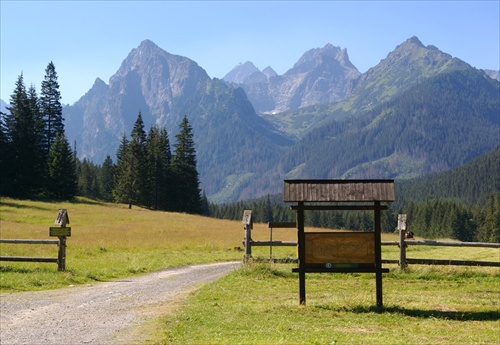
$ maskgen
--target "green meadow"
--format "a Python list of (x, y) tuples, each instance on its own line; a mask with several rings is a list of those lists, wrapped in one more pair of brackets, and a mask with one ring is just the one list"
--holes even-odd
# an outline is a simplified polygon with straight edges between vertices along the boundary
[[(290, 272), (296, 264), (278, 264), (265, 261), (271, 255), (268, 247), (253, 248), (254, 260), (218, 281), (208, 284), (168, 305), (151, 319), (133, 331), (134, 343), (141, 344), (449, 344), (500, 344), (500, 269), (494, 268), (413, 265), (402, 271), (395, 265), (384, 265), (391, 269), (383, 278), (384, 308), (376, 308), (374, 274), (306, 274), (306, 306), (298, 305), (298, 274)], [(130, 210), (124, 205), (102, 203), (80, 198), (73, 202), (56, 203), (3, 198), (0, 203), (0, 238), (5, 239), (49, 239), (49, 227), (53, 226), (60, 207), (68, 210), (73, 235), (68, 238), (66, 272), (58, 272), (55, 263), (0, 262), (0, 292), (5, 293), (51, 289), (112, 280), (175, 266), (242, 259), (244, 230), (241, 222), (176, 213), (156, 212), (134, 207)], [(477, 248), (410, 246), (406, 255), (415, 258), (498, 261), (500, 257), (499, 249)], [(56, 245), (2, 244), (0, 248), (0, 255), (57, 257)], [(292, 247), (273, 248), (273, 258), (296, 258), (296, 249)], [(253, 240), (269, 240), (267, 224), (254, 224)], [(295, 231), (288, 229), (274, 229), (274, 240), (295, 240)], [(394, 246), (383, 246), (383, 259), (397, 259), (398, 249)], [(383, 241), (397, 241), (397, 234), (383, 234)]]

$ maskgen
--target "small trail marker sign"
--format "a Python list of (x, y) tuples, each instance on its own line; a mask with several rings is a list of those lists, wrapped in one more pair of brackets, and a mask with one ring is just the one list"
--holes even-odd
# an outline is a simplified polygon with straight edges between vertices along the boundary
[(66, 238), (71, 236), (71, 228), (66, 225), (70, 223), (68, 213), (66, 209), (59, 209), (58, 214), (55, 221), (55, 225), (59, 225), (61, 227), (49, 227), (49, 236), (57, 236), (59, 239), (58, 268), (59, 271), (65, 271), (66, 251)]
[(71, 227), (50, 227), (49, 230), (49, 234), (50, 236), (61, 237), (71, 237)]

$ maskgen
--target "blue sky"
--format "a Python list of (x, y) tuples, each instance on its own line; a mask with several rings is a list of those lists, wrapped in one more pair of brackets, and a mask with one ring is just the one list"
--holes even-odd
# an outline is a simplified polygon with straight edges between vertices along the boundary
[(362, 73), (376, 65), (401, 43), (416, 35), (424, 45), (432, 45), (480, 69), (500, 69), (500, 1), (245, 1), (12, 1), (0, 0), (1, 99), (8, 102), (18, 77), (22, 72), (26, 86), (34, 84), (39, 92), (48, 62), (53, 61), (58, 74), (63, 104), (73, 104), (91, 88), (96, 78), (100, 78), (107, 83), (131, 50), (148, 38), (169, 53), (185, 56), (197, 62), (212, 77), (221, 78), (240, 62), (251, 61), (260, 69), (270, 66), (279, 74), (287, 72), (306, 50), (324, 46), (328, 43), (347, 49), (351, 61)]

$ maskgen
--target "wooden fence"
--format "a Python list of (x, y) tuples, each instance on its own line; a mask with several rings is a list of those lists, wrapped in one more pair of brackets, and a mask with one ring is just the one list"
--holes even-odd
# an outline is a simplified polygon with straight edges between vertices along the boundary
[(285, 228), (296, 229), (296, 222), (269, 222), (268, 226), (270, 233), (270, 237), (269, 241), (253, 241), (251, 238), (251, 227), (249, 226), (246, 227), (245, 239), (243, 242), (245, 249), (246, 257), (251, 257), (252, 251), (253, 246), (270, 246), (270, 259), (274, 258), (273, 257), (272, 252), (274, 246), (297, 246), (297, 241), (287, 241), (273, 240), (273, 228)]
[(402, 268), (406, 267), (410, 264), (437, 265), (473, 266), (479, 266), (500, 267), (500, 262), (461, 260), (453, 260), (408, 258), (406, 256), (406, 250), (408, 246), (438, 246), (461, 247), (497, 248), (500, 248), (500, 243), (461, 242), (452, 242), (428, 240), (422, 240), (406, 239), (404, 230), (400, 228), (399, 235), (399, 241), (384, 241), (380, 244), (385, 245), (397, 245), (399, 248), (399, 260), (382, 260), (382, 263), (397, 263)]
[(65, 250), (66, 246), (65, 242), (66, 238), (60, 238), (57, 240), (44, 240), (22, 239), (0, 239), (0, 243), (21, 244), (55, 244), (59, 246), (58, 254), (58, 258), (44, 257), (34, 257), (12, 256), (0, 256), (0, 261), (32, 262), (58, 263), (58, 271), (65, 271)]
[[(452, 242), (428, 240), (421, 240), (405, 239), (404, 235), (405, 231), (400, 231), (400, 241), (381, 241), (382, 246), (399, 246), (399, 260), (382, 259), (382, 263), (389, 264), (397, 264), (402, 268), (406, 267), (410, 264), (433, 265), (477, 266), (500, 267), (500, 262), (478, 261), (467, 260), (439, 259), (430, 259), (406, 258), (406, 251), (408, 246), (439, 246), (462, 247), (496, 248), (500, 248), (500, 243), (461, 242)], [(251, 257), (253, 246), (270, 246), (270, 259), (273, 259), (272, 252), (273, 246), (297, 246), (297, 242), (273, 240), (272, 228), (295, 228), (296, 223), (283, 223), (271, 222), (267, 224), (270, 231), (270, 237), (269, 241), (254, 241), (249, 237), (248, 241), (244, 241), (246, 256)]]

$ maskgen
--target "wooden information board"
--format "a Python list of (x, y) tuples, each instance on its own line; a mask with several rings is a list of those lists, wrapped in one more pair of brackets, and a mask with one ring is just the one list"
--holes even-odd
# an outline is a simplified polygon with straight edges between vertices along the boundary
[[(291, 270), (299, 273), (299, 303), (305, 305), (306, 299), (305, 277), (306, 273), (375, 273), (377, 307), (381, 307), (383, 303), (382, 292), (382, 273), (390, 271), (382, 267), (381, 248), (381, 212), (389, 207), (381, 204), (393, 202), (395, 198), (394, 191), (394, 180), (329, 180), (307, 179), (305, 180), (284, 180), (283, 202), (288, 203), (297, 203), (290, 208), (296, 211), (296, 220), (298, 244), (298, 268)], [(323, 211), (373, 211), (374, 221), (373, 232), (365, 233), (305, 233), (305, 211)]]
[(314, 264), (375, 264), (375, 232), (305, 232), (305, 265)]

